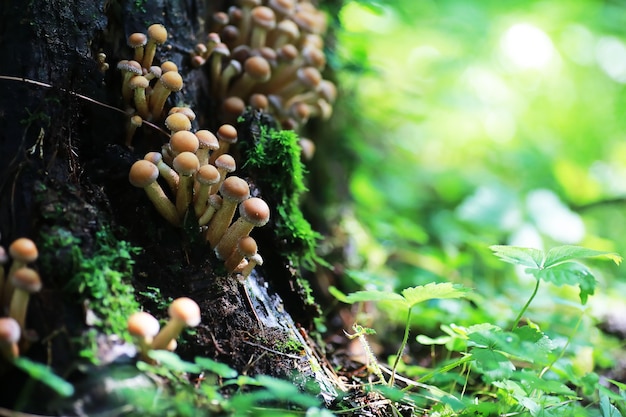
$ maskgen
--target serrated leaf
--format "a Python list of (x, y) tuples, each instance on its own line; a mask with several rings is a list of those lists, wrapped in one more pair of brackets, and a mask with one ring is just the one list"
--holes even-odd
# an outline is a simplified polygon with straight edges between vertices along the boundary
[(473, 348), (471, 351), (472, 358), (476, 361), (476, 367), (482, 374), (493, 380), (499, 380), (509, 378), (515, 369), (513, 364), (506, 356), (499, 352), (490, 349), (480, 348)]
[(540, 270), (532, 269), (525, 270), (537, 278), (549, 282), (558, 286), (567, 285), (578, 285), (580, 289), (579, 297), (583, 305), (587, 303), (588, 296), (594, 294), (596, 282), (595, 278), (589, 269), (584, 265), (577, 262), (569, 261), (554, 265), (549, 268)]
[(494, 255), (498, 257), (505, 262), (537, 269), (543, 267), (544, 259), (544, 255), (542, 251), (538, 249), (503, 245), (493, 245), (489, 247), (494, 253)]
[(203, 369), (211, 372), (224, 378), (234, 378), (238, 375), (237, 371), (233, 369), (227, 365), (213, 360), (209, 358), (201, 357), (196, 357), (194, 362)]
[(559, 263), (575, 259), (598, 257), (604, 257), (610, 259), (618, 266), (622, 261), (624, 259), (616, 253), (607, 252), (603, 251), (599, 251), (578, 246), (565, 245), (556, 247), (549, 250), (546, 255), (543, 267), (548, 268)]
[(444, 299), (461, 298), (465, 296), (468, 291), (468, 289), (461, 286), (450, 283), (430, 283), (423, 286), (419, 286), (407, 288), (402, 291), (402, 295), (408, 304), (410, 308), (421, 302), (433, 299)]
[(57, 375), (47, 366), (40, 363), (34, 362), (24, 357), (18, 357), (13, 361), (14, 365), (18, 367), (28, 374), (32, 378), (46, 385), (62, 396), (68, 397), (74, 394), (74, 386)]

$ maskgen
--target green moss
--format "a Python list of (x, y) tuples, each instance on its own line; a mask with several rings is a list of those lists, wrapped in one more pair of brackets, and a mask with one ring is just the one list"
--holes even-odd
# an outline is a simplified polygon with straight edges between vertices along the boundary
[(126, 322), (129, 315), (139, 310), (139, 305), (135, 299), (133, 287), (131, 283), (133, 260), (131, 255), (139, 250), (124, 241), (118, 241), (107, 228), (97, 231), (92, 249), (93, 253), (88, 255), (83, 252), (81, 239), (77, 238), (69, 230), (56, 226), (40, 236), (44, 248), (41, 262), (44, 269), (61, 268), (59, 272), (71, 278), (67, 281), (67, 289), (71, 292), (79, 294), (83, 301), (88, 301), (89, 308), (95, 315), (94, 327), (107, 334), (116, 334), (127, 337)]
[(263, 191), (264, 198), (268, 196), (275, 200), (275, 211), (273, 221), (276, 235), (279, 241), (284, 242), (284, 248), (281, 253), (296, 266), (302, 266), (313, 269), (316, 263), (324, 263), (316, 254), (315, 249), (321, 235), (313, 230), (310, 224), (304, 217), (300, 208), (300, 198), (307, 190), (304, 181), (306, 171), (301, 161), (297, 134), (292, 131), (278, 130), (259, 124), (258, 126), (253, 124), (250, 129), (257, 132), (253, 141), (242, 143), (240, 148), (242, 152), (244, 163), (243, 168), (254, 171), (257, 184)]

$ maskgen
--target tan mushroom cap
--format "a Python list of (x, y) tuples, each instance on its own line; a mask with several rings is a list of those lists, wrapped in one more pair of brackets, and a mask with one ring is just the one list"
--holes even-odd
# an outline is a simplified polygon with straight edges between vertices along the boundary
[(0, 320), (0, 344), (11, 344), (16, 343), (20, 340), (21, 334), (21, 329), (19, 323), (15, 319), (8, 317), (2, 317)]
[(147, 78), (143, 76), (139, 75), (132, 77), (129, 81), (129, 87), (134, 90), (134, 89), (141, 88), (146, 88), (149, 86), (149, 82)]
[(276, 24), (276, 17), (273, 9), (265, 6), (257, 6), (252, 9), (251, 16), (252, 21), (254, 25), (268, 31), (275, 28)]
[(169, 72), (178, 72), (178, 66), (172, 61), (166, 61), (162, 63), (160, 67), (162, 71), (162, 74)]
[(176, 92), (181, 90), (183, 86), (183, 80), (181, 75), (177, 71), (171, 70), (166, 71), (163, 67), (165, 63), (161, 67), (163, 72), (159, 80), (159, 81), (167, 90), (171, 91)]
[(21, 267), (14, 272), (10, 278), (14, 287), (29, 293), (35, 293), (40, 291), (42, 286), (40, 276), (38, 272), (31, 268), (25, 267)]
[(173, 132), (183, 131), (187, 131), (191, 130), (191, 122), (189, 118), (185, 114), (176, 112), (172, 113), (167, 116), (164, 123), (169, 130)]
[(219, 127), (217, 132), (217, 136), (218, 140), (226, 142), (230, 144), (236, 143), (238, 138), (237, 131), (235, 127), (229, 124), (224, 124)]
[(149, 39), (157, 44), (162, 44), (166, 42), (168, 35), (166, 28), (161, 24), (153, 24), (148, 27), (147, 33)]
[(223, 170), (226, 173), (230, 173), (236, 171), (236, 163), (234, 158), (229, 154), (222, 154), (216, 159), (214, 163), (216, 168), (221, 171)]
[(172, 151), (176, 154), (183, 152), (197, 152), (199, 145), (199, 141), (196, 135), (189, 131), (184, 130), (176, 132), (170, 137), (170, 141), (169, 143)]
[(195, 301), (187, 297), (181, 297), (174, 300), (170, 305), (168, 311), (171, 318), (180, 320), (184, 322), (186, 326), (193, 327), (197, 326), (201, 320), (201, 314), (199, 306)]
[(132, 33), (127, 39), (127, 45), (132, 48), (136, 48), (144, 46), (147, 42), (148, 38), (147, 37), (144, 33), (136, 32), (137, 33)]
[(131, 60), (123, 60), (118, 62), (117, 68), (123, 71), (126, 71), (137, 75), (141, 75), (142, 74), (142, 70), (141, 66), (137, 61)]
[(250, 194), (249, 186), (247, 182), (241, 178), (236, 176), (230, 176), (223, 182), (220, 188), (220, 193), (223, 199), (233, 201), (240, 202), (245, 200), (249, 198)]
[(242, 202), (239, 207), (239, 212), (241, 217), (256, 227), (260, 227), (264, 225), (269, 221), (270, 215), (270, 210), (268, 204), (260, 198), (252, 197)]
[(237, 248), (241, 255), (247, 257), (251, 257), (257, 253), (258, 247), (255, 239), (249, 236), (245, 236), (238, 240)]
[[(268, 6), (272, 8), (275, 12), (281, 15), (287, 16), (292, 14), (295, 10), (296, 2), (295, 0), (268, 0)], [(285, 22), (291, 20), (285, 19), (280, 22)]]
[(173, 161), (173, 167), (180, 175), (185, 176), (190, 176), (194, 174), (199, 168), (199, 162), (197, 156), (191, 152), (186, 151), (182, 152), (175, 157)]
[(204, 129), (200, 129), (195, 134), (199, 142), (199, 148), (207, 148), (210, 150), (215, 150), (219, 148), (219, 143), (217, 138), (211, 131)]
[(31, 239), (25, 238), (19, 238), (13, 241), (9, 247), (9, 253), (11, 257), (15, 260), (25, 263), (34, 262), (38, 257), (38, 252), (37, 248), (35, 244)]
[(144, 188), (149, 185), (156, 181), (159, 175), (159, 171), (157, 166), (153, 163), (149, 161), (145, 160), (137, 160), (131, 167), (129, 174), (129, 182), (134, 186), (140, 188)]
[(196, 119), (196, 115), (195, 113), (190, 107), (176, 106), (177, 107), (172, 107), (169, 112), (169, 115), (176, 113), (180, 113), (185, 115), (189, 120), (191, 122), (192, 122)]
[(160, 331), (160, 325), (158, 320), (150, 314), (142, 311), (143, 312), (136, 312), (129, 317), (127, 323), (127, 329), (132, 336), (143, 338), (152, 338)]
[(271, 68), (269, 62), (264, 58), (260, 56), (252, 56), (245, 61), (244, 66), (244, 71), (250, 78), (256, 82), (264, 82), (270, 79), (271, 73)]
[(208, 185), (212, 185), (218, 182), (220, 178), (219, 170), (213, 165), (208, 164), (200, 167), (196, 174), (196, 180), (201, 184)]

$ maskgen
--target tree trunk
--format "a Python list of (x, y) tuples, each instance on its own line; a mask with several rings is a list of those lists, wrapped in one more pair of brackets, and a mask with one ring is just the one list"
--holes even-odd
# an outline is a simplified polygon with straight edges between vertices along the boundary
[[(315, 306), (305, 303), (299, 270), (289, 264), (271, 223), (254, 233), (266, 262), (243, 284), (226, 274), (208, 246), (197, 238), (197, 232), (171, 227), (156, 212), (141, 190), (129, 185), (128, 174), (131, 164), (149, 151), (158, 151), (168, 138), (165, 131), (145, 125), (139, 129), (131, 148), (124, 146), (128, 120), (120, 94), (121, 77), (115, 63), (133, 56), (125, 38), (132, 32), (145, 32), (149, 24), (159, 22), (171, 30), (167, 45), (156, 52), (158, 61), (171, 60), (177, 64), (185, 81), (185, 89), (169, 99), (170, 106), (181, 102), (193, 108), (198, 116), (193, 126), (214, 131), (221, 121), (215, 115), (217, 106), (206, 93), (206, 73), (189, 65), (189, 53), (206, 35), (205, 21), (211, 10), (224, 10), (225, 4), (190, 0), (134, 1), (53, 1), (25, 2), (10, 0), (0, 6), (0, 151), (0, 243), (6, 248), (18, 237), (29, 237), (36, 242), (41, 256), (33, 265), (41, 274), (44, 289), (31, 299), (27, 321), (29, 345), (22, 355), (50, 366), (57, 373), (76, 383), (83, 375), (76, 369), (86, 351), (96, 352), (101, 369), (133, 353), (110, 333), (121, 326), (100, 315), (112, 301), (110, 291), (119, 291), (128, 296), (126, 287), (107, 289), (99, 295), (95, 288), (85, 291), (86, 282), (76, 282), (76, 273), (92, 260), (112, 263), (96, 265), (95, 272), (116, 265), (122, 274), (130, 271), (130, 261), (120, 252), (129, 248), (120, 241), (140, 249), (132, 252), (132, 288), (140, 307), (165, 320), (168, 298), (191, 297), (202, 307), (202, 322), (195, 333), (185, 336), (177, 351), (183, 358), (212, 357), (246, 373), (289, 377), (293, 370), (318, 380), (327, 399), (332, 397), (333, 387), (321, 371), (314, 372), (309, 365), (316, 356), (316, 347), (302, 337), (315, 319)], [(3, 381), (12, 376), (17, 382), (0, 391), (0, 406), (41, 413), (59, 411), (49, 398), (34, 400), (30, 396), (47, 391), (25, 390), (26, 376), (15, 368), (4, 366)], [(242, 140), (252, 143), (257, 126), (250, 117), (247, 124), (238, 126)], [(272, 204), (272, 197), (257, 185), (259, 172), (248, 172), (246, 178), (254, 190)], [(295, 339), (303, 352), (289, 352), (281, 347)], [(97, 54), (104, 53), (110, 69), (104, 71)], [(61, 408), (70, 414), (72, 403)], [(119, 306), (118, 314), (133, 304)], [(88, 343), (96, 341), (98, 348), (92, 350)], [(77, 388), (77, 396), (88, 394)]]

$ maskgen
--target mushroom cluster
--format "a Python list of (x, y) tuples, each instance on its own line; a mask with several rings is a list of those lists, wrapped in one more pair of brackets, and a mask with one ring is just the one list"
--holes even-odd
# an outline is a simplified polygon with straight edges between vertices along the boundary
[[(237, 130), (230, 124), (223, 124), (215, 134), (203, 129), (192, 133), (190, 120), (182, 113), (173, 111), (164, 122), (171, 131), (170, 141), (163, 146), (161, 152), (150, 152), (132, 165), (129, 174), (129, 183), (139, 188), (143, 188), (159, 214), (174, 226), (180, 227), (188, 216), (194, 216), (202, 234), (219, 259), (224, 260), (229, 272), (243, 271), (245, 266), (262, 264), (255, 243), (251, 245), (249, 234), (254, 227), (260, 227), (268, 223), (270, 212), (268, 204), (259, 197), (251, 197), (249, 185), (244, 179), (232, 174), (237, 168), (235, 160), (228, 152), (231, 145), (237, 141)], [(250, 272), (249, 266), (245, 271), (244, 277)], [(238, 210), (239, 217), (233, 222)], [(163, 188), (159, 182), (162, 177)]]
[(143, 120), (162, 120), (164, 106), (170, 94), (181, 90), (183, 86), (183, 80), (178, 71), (178, 67), (171, 61), (164, 62), (159, 66), (153, 63), (157, 46), (163, 44), (167, 40), (168, 34), (166, 28), (160, 24), (154, 24), (148, 27), (147, 35), (139, 32), (131, 34), (127, 39), (128, 46), (134, 49), (134, 59), (118, 61), (117, 68), (122, 72), (122, 95), (125, 105), (129, 108), (130, 122), (126, 142), (129, 147), (136, 128), (141, 125)]
[(326, 30), (326, 16), (309, 1), (287, 0), (237, 0), (238, 6), (229, 7), (228, 12), (217, 12), (213, 14), (211, 24), (212, 32), (208, 34), (206, 43), (197, 44), (192, 55), (192, 64), (197, 67), (205, 66), (209, 75), (211, 95), (217, 100), (221, 100), (224, 121), (231, 122), (243, 113), (247, 106), (268, 112), (286, 129), (298, 131), (310, 118), (319, 117), (326, 119), (332, 114), (332, 104), (336, 97), (336, 89), (333, 83), (322, 78), (321, 72), (325, 69), (326, 61), (322, 36)]
[(170, 305), (168, 311), (170, 319), (164, 327), (160, 329), (160, 324), (156, 318), (147, 312), (137, 312), (129, 317), (127, 323), (127, 329), (135, 341), (140, 358), (145, 361), (150, 361), (148, 354), (150, 350), (165, 350), (174, 351), (177, 346), (176, 340), (185, 327), (195, 327), (201, 322), (201, 316), (200, 309), (197, 303), (188, 297), (181, 297), (174, 300)]
[[(38, 271), (28, 266), (38, 259), (38, 250), (34, 242), (27, 238), (18, 238), (10, 244), (7, 254), (3, 247), (0, 247), (0, 292), (2, 311), (0, 322), (0, 350), (5, 359), (12, 360), (19, 356), (20, 349), (18, 345), (21, 341), (23, 349), (28, 345), (23, 336), (26, 329), (26, 316), (31, 294), (40, 292), (42, 285)], [(10, 262), (9, 270), (5, 272), (5, 266)]]

